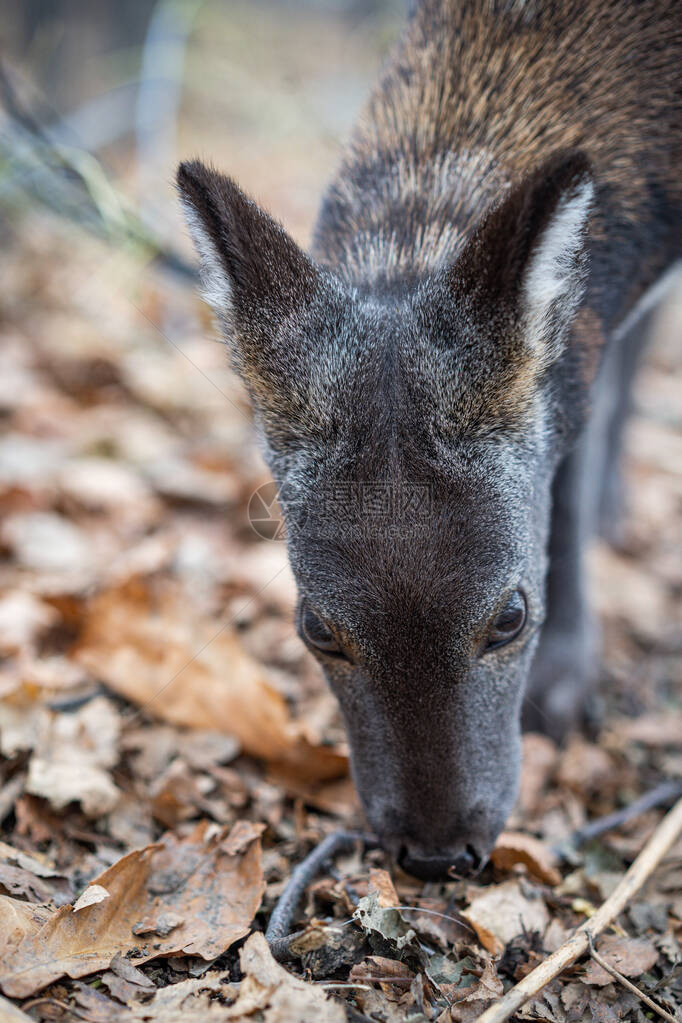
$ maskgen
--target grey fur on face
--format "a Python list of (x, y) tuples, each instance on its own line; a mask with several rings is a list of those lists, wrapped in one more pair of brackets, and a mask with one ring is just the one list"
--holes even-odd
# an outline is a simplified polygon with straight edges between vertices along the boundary
[[(558, 734), (575, 722), (594, 663), (581, 553), (594, 524), (597, 490), (618, 453), (609, 422), (587, 414), (593, 391), (626, 384), (625, 368), (607, 382), (611, 359), (600, 365), (610, 334), (658, 273), (681, 251), (680, 183), (675, 176), (682, 121), (661, 81), (682, 59), (680, 48), (641, 43), (654, 19), (662, 36), (680, 15), (673, 2), (591, 1), (569, 18), (565, 5), (426, 0), (418, 5), (322, 206), (311, 258), (229, 179), (195, 161), (181, 166), (177, 181), (202, 263), (207, 296), (221, 321), (235, 366), (249, 388), (268, 463), (284, 497), (290, 559), (299, 591), (299, 627), (312, 615), (323, 642), (309, 642), (339, 700), (350, 738), (354, 776), (371, 825), (408, 868), (425, 877), (442, 876), (453, 863), (467, 872), (483, 863), (516, 798), (522, 707), (534, 725)], [(504, 645), (489, 642), (496, 622), (514, 600), (523, 602), (526, 624)], [(652, 131), (668, 139), (647, 177), (641, 162)]]

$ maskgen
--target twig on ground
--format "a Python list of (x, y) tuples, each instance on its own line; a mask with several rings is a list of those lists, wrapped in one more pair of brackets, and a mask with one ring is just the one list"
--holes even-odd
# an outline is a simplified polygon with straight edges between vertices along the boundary
[(596, 950), (593, 942), (592, 935), (588, 933), (588, 939), (590, 955), (594, 959), (596, 963), (617, 980), (623, 986), (638, 997), (642, 1002), (659, 1015), (670, 1023), (679, 1023), (678, 1019), (664, 1009), (625, 977), (616, 969), (607, 962)]
[(286, 959), (290, 954), (290, 943), (294, 935), (290, 934), (291, 922), (305, 890), (322, 868), (326, 861), (338, 853), (351, 850), (359, 840), (367, 845), (375, 845), (375, 840), (370, 836), (355, 832), (339, 831), (329, 835), (317, 846), (295, 867), (287, 884), (271, 915), (266, 933), (266, 937), (273, 955), (277, 960)]
[(682, 833), (682, 800), (681, 798), (663, 819), (641, 852), (632, 864), (619, 884), (594, 915), (577, 929), (570, 938), (542, 963), (510, 990), (495, 1004), (478, 1017), (476, 1023), (505, 1023), (520, 1007), (537, 994), (551, 981), (588, 951), (590, 939), (595, 937), (618, 916), (634, 894), (638, 891)]
[(553, 852), (561, 859), (570, 859), (571, 851), (591, 840), (662, 804), (670, 804), (682, 796), (682, 779), (672, 779), (662, 783), (621, 809), (589, 822), (569, 835), (567, 839), (554, 848)]

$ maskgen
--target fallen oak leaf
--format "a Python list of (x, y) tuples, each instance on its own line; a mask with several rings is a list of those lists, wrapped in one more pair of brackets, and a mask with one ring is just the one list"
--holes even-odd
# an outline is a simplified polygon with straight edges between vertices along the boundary
[[(110, 897), (76, 911), (71, 905), (61, 907), (40, 926), (25, 926), (19, 938), (1, 960), (0, 987), (9, 997), (26, 997), (63, 975), (77, 978), (107, 967), (117, 952), (132, 953), (138, 963), (160, 956), (180, 953), (213, 960), (247, 933), (264, 891), (259, 834), (263, 827), (246, 822), (252, 841), (244, 845), (244, 828), (240, 828), (240, 853), (232, 854), (231, 835), (203, 821), (184, 840), (167, 834), (161, 842), (127, 854), (92, 882), (108, 891)], [(141, 920), (180, 910), (183, 919), (169, 934), (149, 936), (134, 933), (133, 927)], [(4, 900), (16, 904), (5, 908), (5, 917), (11, 925), (12, 913), (21, 915), (15, 900)], [(0, 902), (0, 924), (4, 921)]]
[(537, 838), (520, 832), (503, 832), (499, 836), (490, 857), (494, 866), (501, 870), (507, 870), (518, 864), (523, 864), (533, 876), (543, 883), (554, 886), (561, 882), (562, 876), (557, 867), (557, 858), (553, 851)]
[[(652, 942), (645, 938), (628, 938), (617, 935), (608, 935), (599, 940), (597, 950), (603, 959), (620, 973), (627, 977), (638, 977), (656, 964), (660, 955)], [(581, 977), (583, 983), (593, 986), (604, 986), (613, 982), (611, 975), (592, 959), (587, 965)]]
[(467, 909), (461, 911), (461, 916), (474, 928), (479, 939), (484, 947), (494, 954), (501, 953), (508, 942), (524, 932), (535, 931), (543, 933), (549, 922), (549, 914), (543, 900), (539, 895), (532, 896), (525, 894), (518, 880), (510, 880), (498, 885), (492, 885), (474, 894)]
[(47, 906), (25, 902), (0, 894), (0, 964), (4, 963), (11, 953), (25, 938), (34, 934), (45, 924), (52, 914), (52, 910)]
[(390, 875), (386, 870), (378, 868), (370, 868), (368, 894), (376, 894), (379, 906), (383, 908), (398, 907), (400, 902), (392, 880)]
[(76, 913), (88, 906), (101, 902), (105, 899), (110, 898), (110, 892), (100, 884), (94, 884), (87, 887), (82, 893), (73, 905), (73, 912)]
[(282, 694), (275, 689), (261, 665), (249, 654), (228, 622), (221, 626), (193, 616), (184, 601), (167, 593), (156, 600), (151, 588), (139, 579), (131, 579), (123, 585), (98, 594), (88, 608), (82, 638), (75, 653), (76, 659), (111, 689), (164, 720), (183, 727), (218, 730), (237, 737), (244, 751), (303, 781), (318, 781), (347, 775), (348, 759), (344, 752), (311, 741), (302, 722), (295, 721)]

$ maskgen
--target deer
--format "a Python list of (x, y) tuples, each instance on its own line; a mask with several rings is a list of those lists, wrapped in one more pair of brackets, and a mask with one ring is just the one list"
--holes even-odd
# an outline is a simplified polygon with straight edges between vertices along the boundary
[(599, 668), (599, 642), (586, 581), (585, 550), (595, 536), (615, 537), (623, 501), (620, 456), (632, 382), (648, 320), (682, 256), (682, 9), (676, 0), (421, 0), (412, 6), (400, 39), (371, 95), (321, 204), (309, 253), (228, 177), (195, 159), (180, 164), (176, 183), (200, 260), (205, 296), (217, 315), (234, 366), (248, 389), (263, 453), (280, 493), (297, 592), (296, 627), (337, 697), (349, 739), (353, 775), (367, 819), (385, 849), (405, 871), (425, 880), (470, 876), (482, 868), (517, 798), (523, 728), (536, 729), (560, 739), (580, 723)]

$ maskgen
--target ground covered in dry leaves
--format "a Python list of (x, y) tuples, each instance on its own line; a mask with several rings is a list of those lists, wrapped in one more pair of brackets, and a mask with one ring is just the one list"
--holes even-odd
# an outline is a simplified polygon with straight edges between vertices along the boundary
[[(592, 726), (561, 749), (539, 735), (526, 737), (520, 800), (490, 865), (475, 881), (424, 885), (401, 873), (378, 851), (357, 850), (337, 858), (310, 887), (294, 923), (300, 934), (286, 969), (272, 959), (262, 933), (293, 868), (322, 837), (340, 827), (362, 827), (336, 707), (292, 627), (293, 588), (283, 543), (260, 540), (249, 524), (248, 499), (268, 478), (252, 441), (248, 406), (191, 288), (44, 215), (28, 211), (3, 228), (3, 278), (0, 320), (0, 1019), (109, 1022), (300, 1021), (469, 1022), (548, 955), (608, 896), (664, 812), (650, 812), (565, 857), (556, 854), (568, 836), (587, 821), (627, 804), (663, 779), (682, 776), (682, 359), (680, 298), (660, 318), (637, 392), (637, 410), (628, 437), (629, 510), (619, 550), (595, 550), (592, 563), (604, 645), (599, 691), (590, 709)], [(672, 1013), (682, 1001), (682, 844), (678, 844), (597, 947), (604, 957)], [(648, 1020), (652, 1012), (594, 963), (583, 959), (515, 1017), (550, 1022)], [(296, 230), (309, 223), (321, 164), (312, 159), (308, 192), (288, 206), (272, 191), (271, 203)]]
[[(552, 852), (577, 826), (632, 800), (659, 780), (682, 774), (679, 527), (682, 492), (679, 475), (682, 359), (672, 344), (675, 309), (662, 322), (638, 390), (638, 410), (628, 442), (632, 508), (621, 552), (596, 551), (594, 569), (604, 626), (604, 665), (592, 739), (576, 735), (563, 751), (541, 736), (527, 736), (520, 803), (492, 864), (477, 881), (421, 885), (393, 868), (378, 851), (341, 856), (310, 888), (295, 925), (302, 930), (288, 973), (271, 959), (261, 931), (296, 862), (331, 829), (360, 823), (335, 706), (291, 627), (293, 592), (282, 542), (260, 540), (248, 524), (248, 497), (267, 478), (252, 446), (246, 405), (217, 345), (199, 340), (208, 328), (197, 300), (150, 270), (127, 302), (118, 263), (93, 276), (87, 268), (105, 255), (94, 242), (74, 246), (52, 223), (36, 217), (9, 248), (0, 351), (1, 653), (0, 760), (0, 989), (34, 1019), (136, 1020), (472, 1020), (506, 988), (529, 971), (607, 896), (661, 816), (655, 810), (561, 862)], [(682, 849), (678, 846), (598, 948), (623, 972), (670, 1008), (682, 997)], [(523, 1020), (646, 1019), (641, 1003), (593, 963), (581, 963), (518, 1015)], [(183, 339), (182, 352), (163, 339), (167, 329)]]

